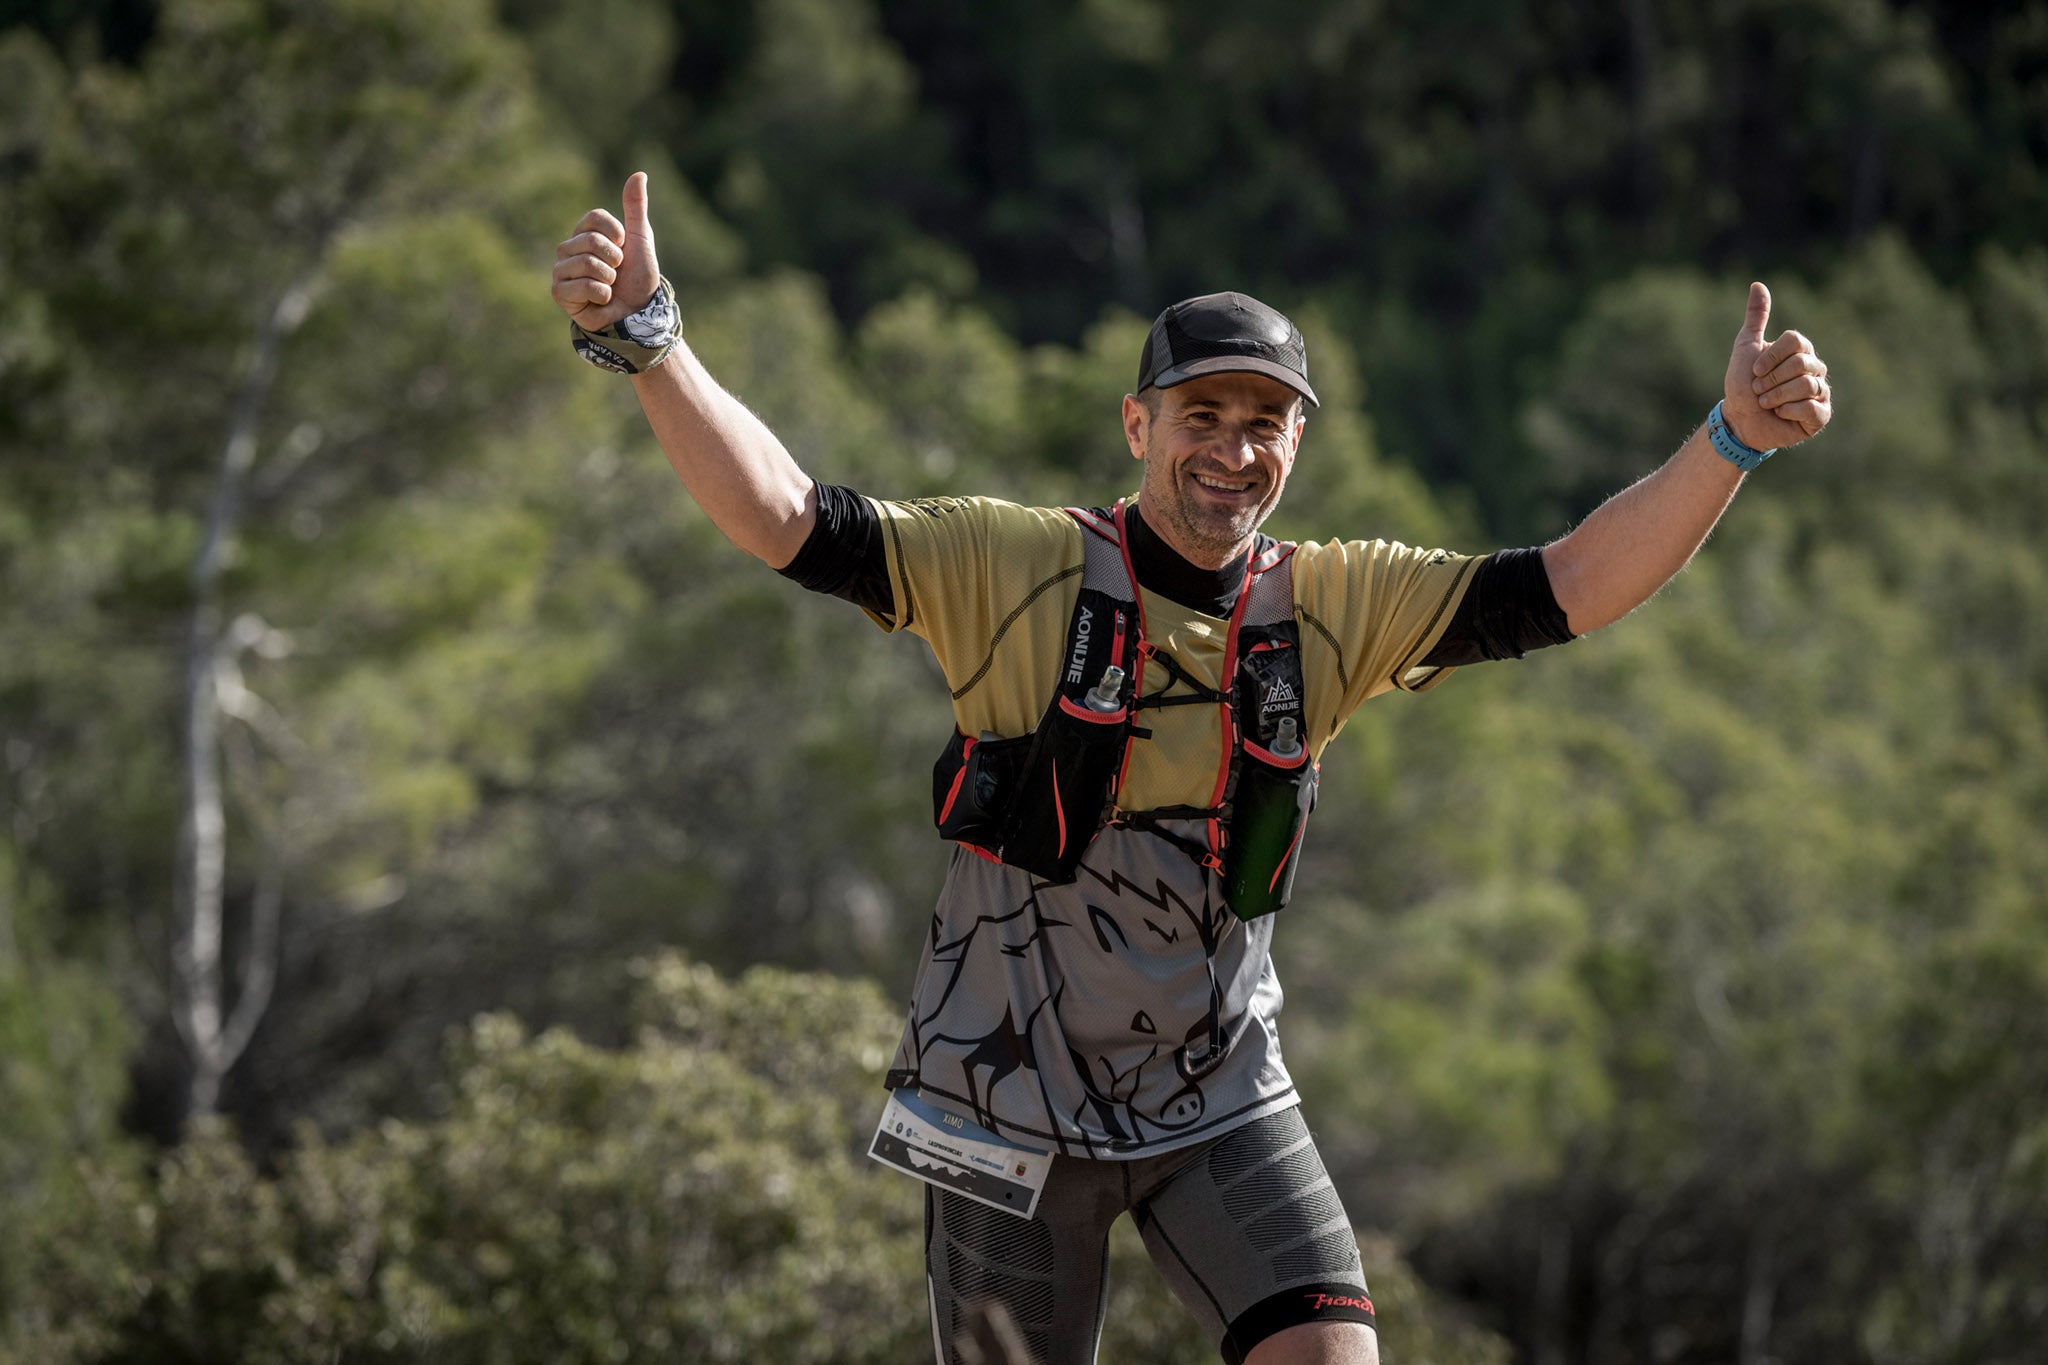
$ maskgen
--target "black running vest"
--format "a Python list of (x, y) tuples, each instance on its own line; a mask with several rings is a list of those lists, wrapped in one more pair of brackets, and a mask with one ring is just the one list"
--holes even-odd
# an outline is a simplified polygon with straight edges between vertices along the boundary
[[(1084, 851), (1100, 830), (1113, 824), (1148, 830), (1221, 875), (1228, 904), (1246, 920), (1284, 907), (1290, 895), (1303, 827), (1313, 804), (1319, 770), (1308, 754), (1304, 683), (1291, 573), (1292, 543), (1275, 543), (1262, 554), (1247, 551), (1244, 579), (1229, 621), (1220, 691), (1203, 686), (1145, 638), (1143, 610), (1126, 543), (1122, 502), (1107, 513), (1067, 508), (1082, 528), (1086, 562), (1052, 700), (1032, 733), (1014, 738), (971, 737), (957, 731), (934, 767), (934, 811), (941, 836), (1058, 885), (1075, 881)], [(1151, 732), (1136, 722), (1140, 711), (1176, 705), (1213, 705), (1218, 709), (1222, 759), (1208, 805), (1126, 810), (1118, 801), (1132, 746)], [(1169, 677), (1149, 694), (1144, 689), (1147, 673), (1155, 667)]]

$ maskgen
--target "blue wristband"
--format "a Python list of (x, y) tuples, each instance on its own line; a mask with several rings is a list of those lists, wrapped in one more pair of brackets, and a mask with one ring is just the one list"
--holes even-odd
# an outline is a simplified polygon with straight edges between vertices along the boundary
[(1718, 455), (1745, 472), (1753, 470), (1773, 454), (1776, 448), (1759, 451), (1746, 446), (1733, 432), (1725, 420), (1721, 402), (1717, 402), (1709, 414), (1708, 431), (1710, 443)]

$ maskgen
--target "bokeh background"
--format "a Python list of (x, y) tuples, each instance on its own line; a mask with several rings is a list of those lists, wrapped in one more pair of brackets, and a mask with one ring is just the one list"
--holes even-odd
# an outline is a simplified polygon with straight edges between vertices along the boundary
[[(622, 384), (575, 361), (546, 290), (554, 243), (639, 168), (693, 345), (819, 477), (890, 497), (950, 492), (1102, 503), (1133, 482), (1115, 419), (1149, 316), (1181, 295), (1239, 287), (1299, 318), (1324, 398), (1276, 530), (1484, 549), (1545, 540), (1672, 450), (1709, 407), (1753, 277), (1833, 368), (1834, 426), (1756, 474), (1701, 559), (1643, 612), (1587, 640), (1365, 708), (1327, 755), (1325, 799), (1277, 946), (1290, 1060), (1364, 1243), (1390, 1362), (1975, 1362), (2039, 1360), (2048, 1311), (2048, 4), (1881, 0), (1263, 0), (608, 0), (13, 0), (0, 44), (0, 1361), (29, 1362), (900, 1362), (925, 1354), (917, 1190), (858, 1156), (943, 863), (924, 801), (946, 702), (929, 657), (730, 549), (686, 500)], [(1213, 1359), (1123, 1237), (1105, 1361)]]

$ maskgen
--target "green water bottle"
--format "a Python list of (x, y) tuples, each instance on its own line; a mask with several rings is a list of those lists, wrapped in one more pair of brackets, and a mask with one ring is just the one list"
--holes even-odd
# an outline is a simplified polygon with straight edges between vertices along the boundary
[[(1282, 908), (1289, 900), (1297, 860), (1298, 840), (1315, 795), (1316, 775), (1313, 765), (1305, 760), (1291, 769), (1276, 768), (1245, 754), (1232, 798), (1224, 858), (1225, 897), (1238, 918), (1249, 921)], [(1290, 761), (1303, 758), (1296, 719), (1283, 716), (1268, 752), (1278, 759)]]

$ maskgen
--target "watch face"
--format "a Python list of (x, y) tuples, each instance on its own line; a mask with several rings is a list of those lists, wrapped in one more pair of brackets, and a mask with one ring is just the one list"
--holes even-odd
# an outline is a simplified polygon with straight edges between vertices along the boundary
[(643, 309), (619, 321), (617, 327), (621, 338), (637, 345), (653, 348), (664, 346), (672, 340), (677, 326), (677, 310), (672, 296), (667, 289), (661, 288)]

